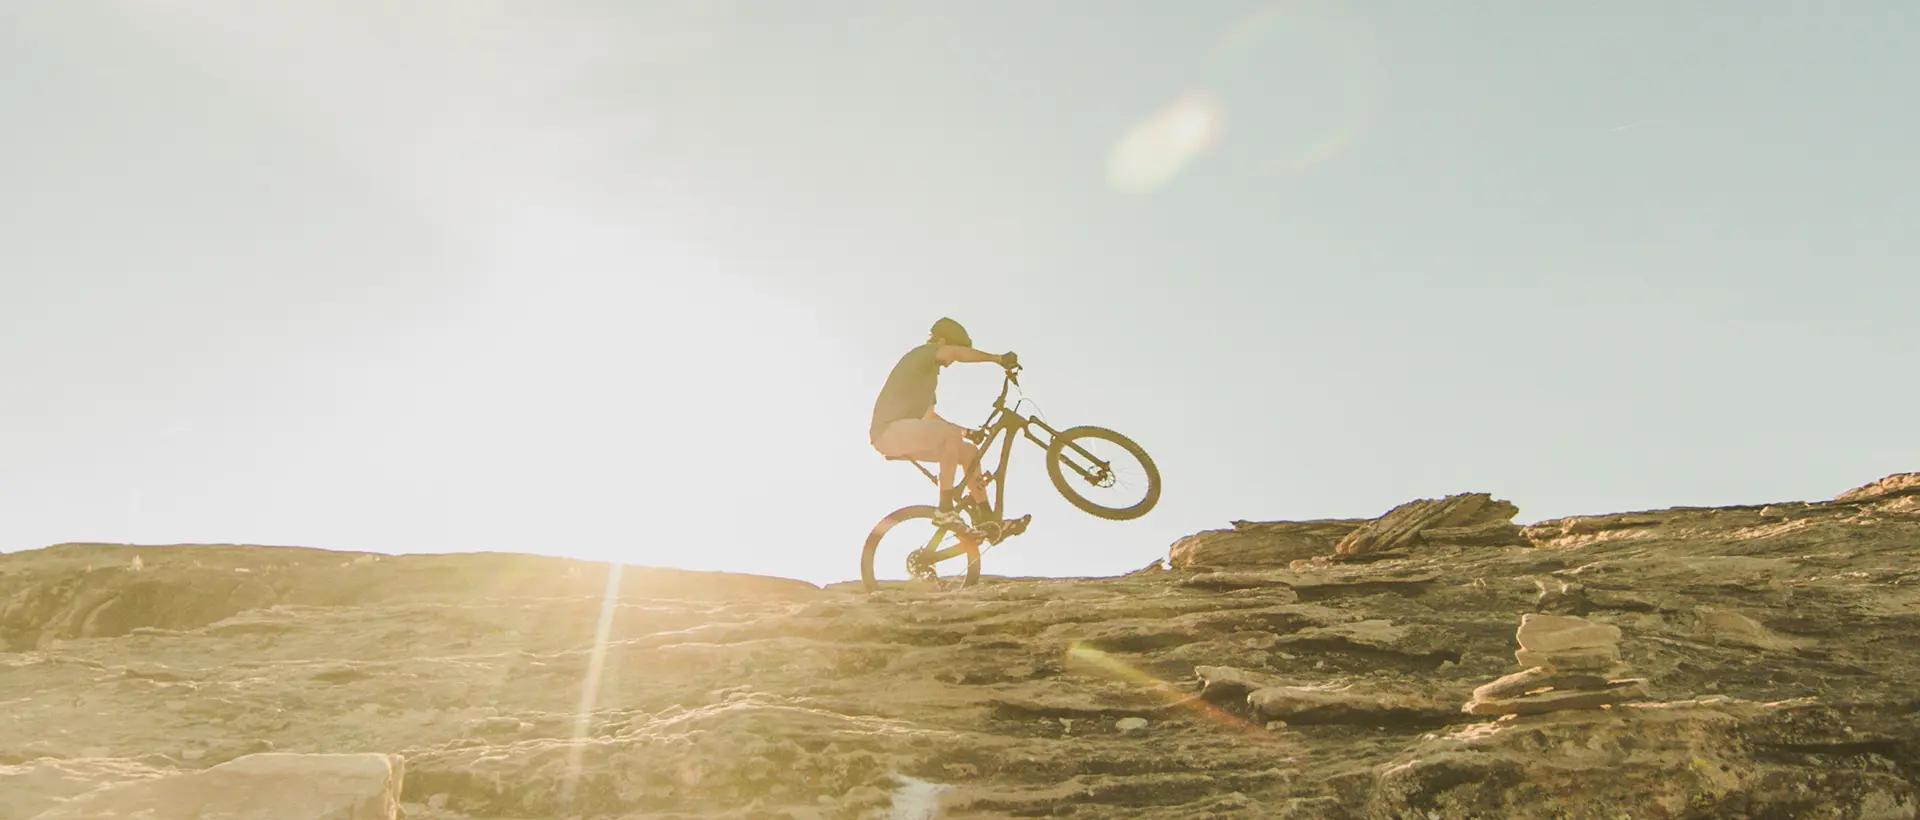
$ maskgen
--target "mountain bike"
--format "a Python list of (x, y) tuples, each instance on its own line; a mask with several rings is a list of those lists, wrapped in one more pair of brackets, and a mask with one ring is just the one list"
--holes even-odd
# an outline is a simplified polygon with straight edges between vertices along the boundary
[[(956, 475), (957, 486), (947, 489), (958, 494), (968, 472), (978, 470), (996, 442), (1002, 444), (996, 468), (982, 476), (989, 490), (989, 512), (997, 520), (1004, 510), (1007, 472), (1014, 441), (1023, 437), (1045, 449), (1047, 474), (1056, 489), (1075, 507), (1098, 517), (1117, 521), (1137, 519), (1152, 510), (1161, 496), (1161, 479), (1156, 465), (1140, 445), (1113, 430), (1089, 425), (1058, 430), (1039, 418), (1019, 413), (1025, 394), (1010, 408), (1007, 403), (1010, 390), (1018, 389), (1020, 367), (1017, 360), (1005, 367), (1005, 378), (985, 424), (966, 435), (977, 448), (977, 456)], [(897, 583), (942, 591), (974, 585), (979, 579), (983, 539), (933, 525), (934, 505), (910, 505), (888, 514), (872, 529), (864, 545), (861, 562), (863, 586), (868, 593)], [(1119, 506), (1089, 498), (1089, 490), (1139, 489), (1138, 497)], [(1007, 522), (998, 542), (1024, 531), (1031, 515)], [(909, 461), (939, 487), (938, 471), (910, 457), (888, 457), (889, 461)], [(892, 558), (896, 544), (907, 549), (903, 559)], [(1118, 449), (1105, 457), (1099, 454), (1108, 444)], [(904, 580), (891, 575), (904, 570)]]

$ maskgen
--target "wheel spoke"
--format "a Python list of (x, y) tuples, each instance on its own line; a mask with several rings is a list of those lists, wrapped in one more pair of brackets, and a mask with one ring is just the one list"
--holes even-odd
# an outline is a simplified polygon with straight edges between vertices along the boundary
[(1128, 438), (1105, 428), (1075, 427), (1059, 433), (1048, 447), (1048, 470), (1055, 487), (1073, 504), (1084, 511), (1113, 520), (1129, 520), (1145, 514), (1157, 504), (1160, 492), (1158, 469), (1143, 450)]
[(1069, 480), (1090, 501), (1100, 506), (1118, 509), (1133, 506), (1146, 497), (1150, 483), (1145, 466), (1118, 444), (1096, 439), (1081, 439), (1072, 443), (1068, 452), (1062, 452), (1062, 460), (1075, 476)]

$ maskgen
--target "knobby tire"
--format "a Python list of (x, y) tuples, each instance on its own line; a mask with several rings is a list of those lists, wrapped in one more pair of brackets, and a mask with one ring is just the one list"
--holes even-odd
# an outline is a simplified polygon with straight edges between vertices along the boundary
[[(1058, 491), (1074, 506), (1087, 513), (1109, 520), (1131, 520), (1143, 516), (1155, 506), (1161, 495), (1161, 477), (1154, 462), (1141, 446), (1125, 436), (1109, 429), (1091, 426), (1079, 426), (1062, 431), (1051, 440), (1047, 452), (1047, 468), (1050, 479)], [(1069, 452), (1068, 447), (1077, 439), (1101, 439), (1118, 445), (1137, 460), (1144, 469), (1148, 484), (1147, 492), (1142, 500), (1128, 507), (1118, 508), (1102, 506), (1081, 495), (1070, 481), (1084, 481), (1077, 472), (1070, 475), (1064, 467), (1066, 458), (1083, 458), (1078, 454)]]
[[(899, 524), (916, 519), (931, 519), (937, 510), (931, 505), (915, 505), (899, 509), (883, 518), (871, 531), (864, 545), (861, 563), (863, 587), (869, 593), (879, 590), (880, 586), (875, 573), (874, 564), (877, 550), (887, 533)], [(960, 546), (963, 550), (967, 568), (962, 588), (974, 586), (979, 580), (981, 558), (977, 542), (961, 542)], [(938, 539), (943, 542), (948, 531), (941, 529), (936, 531)]]

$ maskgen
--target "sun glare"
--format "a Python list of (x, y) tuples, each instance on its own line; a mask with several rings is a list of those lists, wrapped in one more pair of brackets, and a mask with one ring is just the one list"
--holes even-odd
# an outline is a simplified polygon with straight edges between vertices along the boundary
[[(461, 258), (463, 278), (435, 310), (384, 338), (339, 339), (313, 364), (339, 374), (338, 403), (309, 419), (314, 462), (334, 462), (329, 445), (393, 440), (412, 469), (397, 481), (448, 511), (442, 522), (417, 523), (419, 505), (384, 522), (363, 514), (353, 526), (392, 541), (367, 547), (411, 551), (499, 549), (649, 565), (744, 568), (777, 574), (803, 571), (802, 554), (749, 539), (715, 539), (713, 522), (736, 520), (744, 510), (777, 520), (817, 518), (819, 501), (744, 478), (770, 451), (812, 466), (827, 483), (858, 479), (833, 472), (863, 455), (843, 442), (858, 441), (869, 375), (847, 370), (836, 332), (801, 297), (768, 280), (805, 276), (791, 267), (746, 271), (752, 260), (719, 257), (680, 216), (699, 195), (613, 171), (655, 120), (642, 107), (566, 106), (568, 85), (598, 60), (639, 58), (606, 48), (605, 35), (580, 15), (534, 7), (457, 4), (397, 12), (372, 30), (350, 9), (262, 6), (218, 15), (209, 0), (120, 5), (127, 21), (307, 141), (347, 162), (370, 184), (442, 232)], [(658, 37), (696, 44), (703, 20), (697, 15), (667, 15)], [(805, 366), (775, 364), (777, 350), (807, 350)], [(287, 59), (288, 55), (347, 55), (343, 60)]]
[(568, 751), (562, 798), (563, 802), (571, 802), (582, 768), (582, 757), (591, 724), (591, 718), (598, 705), (598, 700), (613, 617), (618, 608), (620, 582), (624, 566), (618, 562), (610, 562), (608, 566), (608, 578), (587, 671), (581, 687), (581, 695), (574, 718), (572, 741)]
[(1207, 721), (1231, 730), (1254, 742), (1265, 744), (1282, 744), (1281, 738), (1273, 733), (1224, 711), (1188, 692), (1146, 672), (1109, 653), (1076, 641), (1065, 651), (1068, 664), (1082, 664), (1115, 678), (1147, 687), (1166, 701), (1167, 707), (1190, 712)]
[(1128, 132), (1114, 147), (1109, 157), (1108, 178), (1111, 185), (1124, 190), (1144, 190), (1159, 187), (1172, 179), (1203, 152), (1212, 146), (1219, 136), (1222, 113), (1218, 104), (1210, 95), (1196, 92), (1176, 101)]
[(1293, 172), (1323, 163), (1352, 145), (1366, 129), (1384, 94), (1384, 72), (1373, 33), (1362, 18), (1328, 0), (1299, 0), (1252, 13), (1235, 25), (1206, 57), (1204, 82), (1126, 132), (1109, 151), (1107, 181), (1119, 191), (1147, 191), (1165, 186), (1220, 143), (1229, 114), (1233, 120), (1236, 150), (1263, 171)]

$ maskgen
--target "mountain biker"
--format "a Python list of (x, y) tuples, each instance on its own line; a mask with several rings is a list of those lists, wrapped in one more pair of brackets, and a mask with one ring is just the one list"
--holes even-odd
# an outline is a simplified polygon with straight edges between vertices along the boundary
[(939, 463), (940, 497), (933, 524), (960, 533), (968, 533), (997, 543), (1002, 521), (989, 509), (984, 478), (977, 467), (967, 470), (966, 486), (973, 526), (968, 528), (954, 508), (953, 487), (956, 468), (974, 464), (978, 450), (965, 438), (968, 430), (935, 414), (936, 390), (940, 370), (953, 363), (993, 363), (1011, 367), (1018, 360), (1013, 353), (994, 355), (975, 349), (965, 328), (951, 318), (941, 318), (931, 326), (927, 342), (908, 351), (892, 369), (875, 403), (870, 430), (870, 443), (886, 457)]

